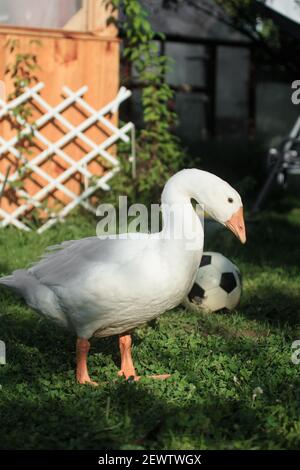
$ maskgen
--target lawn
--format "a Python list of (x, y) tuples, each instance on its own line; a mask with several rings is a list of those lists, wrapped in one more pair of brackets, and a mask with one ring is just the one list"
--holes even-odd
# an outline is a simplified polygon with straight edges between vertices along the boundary
[[(0, 366), (0, 448), (6, 449), (294, 449), (300, 446), (300, 365), (291, 363), (291, 345), (294, 339), (300, 339), (300, 253), (299, 246), (300, 210), (286, 206), (280, 211), (262, 213), (256, 222), (248, 224), (248, 244), (243, 246), (225, 229), (206, 239), (206, 249), (220, 251), (239, 265), (244, 279), (244, 290), (239, 310), (204, 316), (189, 312), (180, 307), (162, 316), (158, 321), (135, 331), (133, 354), (139, 375), (171, 372), (171, 378), (166, 381), (144, 379), (137, 383), (129, 383), (117, 377), (119, 358), (117, 338), (92, 341), (89, 365), (92, 378), (100, 382), (99, 388), (77, 385), (74, 378), (75, 338), (32, 312), (9, 292), (0, 287), (0, 338), (7, 344), (7, 365)], [(24, 267), (37, 258), (48, 244), (95, 234), (95, 221), (78, 214), (62, 225), (52, 228), (41, 237), (33, 233), (26, 234), (12, 228), (0, 230), (0, 273), (5, 274), (18, 267)]]

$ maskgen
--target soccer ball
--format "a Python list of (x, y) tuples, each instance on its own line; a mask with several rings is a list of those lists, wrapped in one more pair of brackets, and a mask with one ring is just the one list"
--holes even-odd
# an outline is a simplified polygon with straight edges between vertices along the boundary
[(230, 310), (235, 308), (239, 302), (241, 296), (242, 286), (241, 274), (238, 268), (228, 259), (219, 253), (213, 252), (204, 252), (200, 264), (192, 289), (186, 297), (183, 303), (188, 308), (195, 311), (204, 310), (211, 312), (226, 308)]

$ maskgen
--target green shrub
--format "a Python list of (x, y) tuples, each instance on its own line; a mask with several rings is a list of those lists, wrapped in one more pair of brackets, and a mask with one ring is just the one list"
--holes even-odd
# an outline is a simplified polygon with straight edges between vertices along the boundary
[(127, 194), (130, 199), (151, 202), (157, 202), (162, 188), (167, 179), (182, 166), (184, 153), (179, 140), (172, 132), (177, 123), (177, 116), (168, 106), (173, 97), (173, 91), (167, 83), (165, 78), (171, 61), (164, 55), (160, 55), (158, 44), (154, 41), (155, 34), (149, 21), (147, 12), (138, 0), (109, 0), (107, 4), (124, 10), (125, 20), (120, 26), (125, 36), (123, 54), (125, 59), (131, 64), (138, 76), (138, 80), (142, 87), (143, 128), (137, 131), (136, 140), (137, 163), (135, 179), (132, 175), (132, 169), (129, 161), (130, 153), (130, 147), (123, 144), (119, 145), (118, 151), (121, 167), (121, 171), (114, 179), (112, 184), (115, 194)]

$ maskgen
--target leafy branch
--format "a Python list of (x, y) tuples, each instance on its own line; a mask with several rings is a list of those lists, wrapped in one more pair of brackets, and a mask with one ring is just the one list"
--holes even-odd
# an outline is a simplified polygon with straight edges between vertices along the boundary
[[(19, 97), (25, 92), (28, 87), (37, 81), (36, 73), (40, 68), (37, 59), (37, 54), (32, 52), (20, 53), (20, 41), (16, 39), (9, 39), (5, 46), (9, 51), (9, 53), (14, 55), (14, 60), (8, 64), (5, 70), (5, 74), (9, 76), (12, 81), (13, 86), (13, 90), (8, 97), (10, 101)], [(16, 169), (20, 176), (24, 176), (26, 169), (27, 157), (32, 153), (31, 148), (33, 144), (33, 135), (35, 127), (31, 121), (32, 115), (32, 107), (29, 101), (25, 101), (13, 108), (8, 117), (11, 128), (16, 130), (17, 134), (17, 141), (15, 147), (19, 154), (16, 160)], [(6, 182), (10, 189), (15, 189), (20, 187), (20, 181), (12, 182)], [(30, 46), (34, 45), (41, 46), (41, 42), (37, 40), (30, 40)]]
[[(143, 128), (138, 131), (136, 143), (137, 149), (137, 178), (132, 182), (128, 157), (129, 147), (119, 146), (119, 152), (122, 170), (114, 180), (114, 189), (128, 194), (129, 188), (133, 197), (144, 197), (147, 202), (158, 198), (161, 188), (170, 175), (179, 169), (183, 156), (183, 152), (179, 140), (172, 132), (177, 124), (177, 115), (171, 108), (171, 104), (174, 99), (174, 93), (166, 81), (166, 75), (171, 66), (169, 58), (164, 55), (160, 54), (159, 45), (155, 40), (158, 36), (153, 29), (149, 20), (147, 12), (138, 0), (104, 0), (107, 7), (113, 10), (117, 8), (123, 9), (125, 20), (118, 26), (123, 30), (124, 40), (123, 57), (129, 63), (136, 73), (138, 83), (142, 90)], [(164, 39), (164, 35), (159, 35), (160, 39)]]

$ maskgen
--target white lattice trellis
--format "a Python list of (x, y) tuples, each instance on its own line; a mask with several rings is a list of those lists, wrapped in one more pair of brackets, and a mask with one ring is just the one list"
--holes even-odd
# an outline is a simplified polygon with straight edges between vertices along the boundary
[[(26, 163), (26, 169), (43, 178), (47, 183), (32, 196), (25, 189), (15, 189), (16, 193), (24, 202), (11, 213), (0, 207), (1, 228), (11, 224), (18, 228), (28, 231), (32, 229), (20, 218), (32, 208), (40, 206), (50, 193), (57, 189), (67, 196), (70, 201), (58, 212), (49, 214), (49, 219), (39, 227), (38, 233), (41, 233), (59, 220), (63, 220), (74, 207), (80, 205), (95, 213), (95, 208), (89, 203), (88, 199), (97, 189), (110, 190), (108, 182), (119, 169), (118, 159), (107, 150), (120, 139), (126, 142), (131, 141), (134, 146), (134, 125), (130, 122), (118, 129), (106, 116), (116, 113), (121, 103), (132, 95), (125, 87), (121, 87), (115, 99), (99, 110), (96, 110), (82, 98), (89, 88), (85, 86), (74, 92), (67, 87), (63, 87), (63, 101), (53, 108), (39, 94), (40, 90), (44, 87), (44, 83), (38, 83), (15, 99), (7, 103), (0, 99), (0, 120), (2, 120), (18, 106), (28, 101), (35, 102), (44, 113), (31, 126), (19, 120), (19, 124), (23, 125), (22, 135), (32, 133), (37, 142), (41, 144), (44, 149)], [(42, 164), (54, 154), (59, 156), (68, 166), (59, 176), (54, 177), (42, 168)], [(87, 165), (99, 156), (110, 164), (111, 168), (95, 182), (94, 177)], [(0, 136), (0, 157), (10, 152), (17, 160), (20, 156), (16, 146), (19, 139), (16, 135), (7, 140)], [(63, 148), (75, 139), (82, 142), (90, 149), (78, 160), (73, 159)], [(54, 120), (62, 126), (64, 133), (56, 142), (51, 142), (43, 133), (43, 127)], [(87, 129), (99, 122), (107, 131), (107, 135), (104, 141), (98, 144), (84, 133)], [(75, 104), (87, 117), (78, 125), (73, 124), (61, 113)], [(63, 184), (75, 173), (80, 173), (84, 178), (84, 190), (78, 195)], [(8, 176), (0, 172), (0, 194), (5, 184), (16, 183), (20, 177), (20, 172), (16, 171)], [(135, 156), (134, 147), (132, 152), (133, 166)]]

